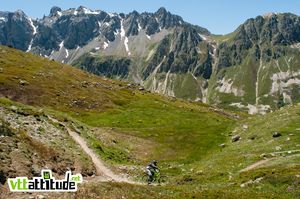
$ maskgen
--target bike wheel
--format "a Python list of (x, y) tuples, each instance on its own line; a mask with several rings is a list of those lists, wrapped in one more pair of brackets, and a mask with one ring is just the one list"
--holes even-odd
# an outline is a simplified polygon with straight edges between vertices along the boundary
[(149, 176), (147, 175), (143, 175), (141, 180), (142, 180), (143, 183), (148, 183), (149, 181)]
[(168, 182), (167, 181), (167, 180), (166, 176), (160, 176), (159, 180), (158, 178), (157, 181), (159, 184), (164, 183)]

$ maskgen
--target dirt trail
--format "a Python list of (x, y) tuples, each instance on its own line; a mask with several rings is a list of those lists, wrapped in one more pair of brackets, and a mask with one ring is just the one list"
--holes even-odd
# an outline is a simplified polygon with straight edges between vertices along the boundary
[(239, 171), (241, 172), (245, 172), (256, 168), (270, 161), (272, 158), (268, 159), (261, 160), (251, 165), (250, 165), (247, 167)]
[(132, 181), (126, 178), (113, 173), (113, 171), (107, 167), (105, 165), (102, 160), (100, 160), (95, 152), (91, 149), (88, 146), (83, 138), (75, 132), (73, 131), (64, 124), (53, 118), (50, 118), (53, 122), (58, 123), (64, 126), (69, 134), (73, 139), (76, 143), (78, 143), (84, 152), (89, 156), (90, 156), (95, 167), (97, 172), (97, 181), (107, 181), (124, 182), (132, 184), (140, 184), (140, 183)]
[(81, 147), (86, 154), (90, 156), (93, 162), (95, 167), (96, 167), (97, 175), (99, 175), (107, 179), (107, 180), (111, 180), (119, 182), (129, 182), (128, 180), (117, 175), (113, 173), (110, 169), (106, 167), (103, 163), (97, 156), (94, 152), (94, 151), (89, 148), (86, 143), (84, 139), (78, 135), (78, 134), (67, 127), (65, 127), (67, 130), (69, 134)]

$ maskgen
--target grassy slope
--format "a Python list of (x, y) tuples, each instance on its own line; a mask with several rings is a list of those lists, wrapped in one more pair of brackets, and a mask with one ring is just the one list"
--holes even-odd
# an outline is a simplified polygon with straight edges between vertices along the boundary
[[(127, 153), (117, 147), (107, 147), (96, 140), (102, 135), (100, 131), (82, 132), (89, 140), (92, 147), (113, 164), (133, 164), (144, 165), (153, 158), (160, 160), (164, 171), (171, 176), (180, 174), (182, 170), (177, 168), (173, 169), (172, 166), (180, 164), (192, 163), (200, 160), (206, 156), (208, 152), (216, 150), (217, 146), (224, 141), (226, 128), (235, 122), (229, 115), (216, 113), (204, 105), (188, 103), (180, 100), (173, 101), (167, 98), (145, 92), (140, 92), (136, 89), (126, 89), (125, 83), (104, 79), (81, 71), (77, 69), (5, 47), (0, 47), (0, 59), (2, 71), (0, 75), (0, 84), (1, 96), (23, 103), (35, 106), (42, 107), (52, 113), (62, 115), (56, 112), (63, 112), (67, 117), (71, 116), (86, 125), (97, 127), (114, 127), (115, 137), (128, 136), (124, 139), (118, 139), (119, 144), (129, 146)], [(137, 140), (141, 140), (147, 144), (138, 148), (125, 141), (129, 137), (133, 137)], [(21, 86), (20, 81), (25, 81), (29, 83)], [(141, 154), (141, 150), (149, 150)], [(102, 153), (104, 148), (107, 153)], [(133, 156), (134, 160), (128, 160)], [(107, 152), (111, 152), (110, 157)], [(130, 154), (135, 151), (135, 155)]]
[[(299, 170), (300, 168), (300, 151), (294, 151), (299, 150), (300, 136), (300, 105), (296, 105), (262, 116), (246, 118), (232, 128), (233, 133), (227, 135), (231, 135), (239, 134), (242, 137), (240, 141), (232, 143), (229, 136), (225, 141), (226, 147), (207, 156), (202, 160), (187, 166), (180, 165), (179, 167), (183, 172), (172, 180), (170, 184), (162, 187), (149, 187), (126, 185), (119, 185), (112, 183), (103, 184), (103, 186), (96, 183), (87, 185), (81, 188), (76, 195), (80, 197), (85, 196), (101, 195), (104, 198), (116, 198), (122, 196), (126, 198), (139, 198), (143, 197), (156, 198), (284, 198), (299, 198), (300, 178)], [(266, 158), (271, 160), (261, 166), (245, 172), (239, 172), (250, 165)], [(273, 138), (271, 133), (275, 131), (281, 132), (282, 136), (278, 138)], [(261, 178), (260, 182), (246, 185), (242, 188), (241, 185)], [(248, 128), (242, 128), (246, 124)]]
[[(146, 196), (154, 198), (184, 198), (193, 197), (214, 198), (218, 197), (229, 198), (247, 198), (255, 196), (266, 198), (285, 197), (296, 198), (299, 185), (295, 175), (299, 169), (298, 158), (297, 154), (286, 159), (279, 157), (270, 163), (269, 167), (259, 169), (240, 174), (239, 170), (260, 159), (260, 154), (273, 152), (275, 146), (282, 145), (283, 150), (295, 149), (299, 140), (299, 133), (294, 129), (298, 127), (299, 112), (300, 108), (296, 107), (276, 112), (265, 116), (249, 118), (237, 124), (227, 113), (215, 111), (201, 104), (188, 103), (180, 100), (173, 101), (161, 96), (124, 88), (124, 83), (104, 79), (88, 74), (76, 69), (7, 48), (0, 47), (0, 67), (4, 69), (0, 76), (0, 85), (1, 95), (23, 103), (44, 107), (54, 114), (66, 117), (73, 117), (84, 125), (101, 128), (97, 128), (93, 131), (88, 128), (82, 131), (82, 135), (86, 137), (93, 148), (98, 151), (100, 156), (108, 160), (112, 164), (143, 165), (148, 161), (154, 158), (161, 160), (162, 171), (167, 175), (171, 183), (163, 187), (148, 187), (109, 183), (93, 184), (82, 186), (76, 195), (80, 198), (90, 196), (102, 196), (108, 198), (116, 198), (123, 194), (126, 198), (140, 198)], [(240, 184), (262, 175), (266, 177), (257, 185), (251, 185), (245, 188), (240, 188)], [(236, 127), (236, 133), (242, 135), (242, 141), (235, 143), (231, 143), (228, 134)], [(271, 130), (282, 131), (283, 137), (276, 139), (271, 137)], [(109, 139), (116, 139), (116, 144), (104, 144), (103, 137)], [(36, 76), (37, 71), (44, 73), (51, 73), (50, 77)], [(19, 79), (24, 79), (30, 83), (24, 86), (19, 86)], [(257, 133), (257, 139), (250, 141), (246, 138)], [(218, 144), (225, 142), (227, 146), (223, 150), (219, 149)], [(250, 129), (244, 132), (240, 126), (245, 123)], [(294, 136), (286, 143), (289, 132), (293, 132)], [(81, 99), (80, 103), (70, 103), (75, 99)], [(287, 186), (292, 186), (291, 191), (287, 191)], [(57, 95), (58, 90), (62, 94)]]
[[(228, 105), (235, 102), (239, 102), (247, 106), (247, 104), (255, 104), (256, 99), (256, 90), (255, 86), (257, 73), (260, 65), (260, 60), (256, 60), (254, 56), (254, 49), (249, 49), (250, 54), (246, 56), (241, 64), (222, 69), (217, 74), (213, 74), (211, 79), (209, 81), (209, 104), (217, 104), (222, 107), (228, 107)], [(276, 49), (280, 49), (285, 52), (285, 55), (277, 59), (272, 59), (269, 61), (262, 61), (262, 67), (259, 74), (259, 88), (258, 90), (259, 104), (270, 105), (271, 109), (274, 110), (278, 108), (278, 100), (283, 97), (282, 91), (271, 94), (272, 86), (272, 76), (281, 72), (288, 74), (299, 71), (299, 63), (300, 61), (298, 49), (293, 49), (288, 46), (278, 46), (271, 49), (276, 52)], [(241, 89), (246, 93), (242, 96), (236, 96), (232, 93), (221, 93), (214, 89), (217, 87), (217, 80), (221, 80), (224, 76), (226, 80), (233, 79), (233, 87)], [(299, 89), (297, 84), (292, 84), (285, 88), (281, 89), (290, 95), (293, 103), (299, 103), (299, 92), (295, 92)], [(276, 83), (284, 85), (290, 79), (299, 79), (299, 76), (289, 76), (289, 77)]]
[[(149, 139), (164, 145), (156, 150), (161, 153), (170, 148), (169, 153), (171, 155), (178, 152), (179, 158), (185, 161), (187, 153), (192, 151), (194, 155), (200, 150), (204, 152), (224, 141), (224, 136), (220, 136), (232, 122), (231, 118), (209, 111), (210, 109), (204, 105), (187, 103), (181, 100), (171, 101), (170, 99), (157, 95), (150, 94), (146, 92), (140, 92), (135, 89), (126, 89), (126, 84), (97, 77), (68, 66), (60, 64), (25, 53), (4, 47), (0, 47), (0, 60), (3, 71), (0, 75), (1, 95), (16, 101), (31, 105), (35, 105), (43, 107), (49, 107), (58, 111), (64, 112), (88, 125), (98, 127), (116, 127), (119, 131), (124, 132), (140, 137)], [(28, 85), (23, 86), (18, 83), (22, 80), (26, 80)], [(194, 161), (199, 159), (202, 155), (195, 155)], [(160, 157), (160, 159), (170, 160), (170, 157)]]

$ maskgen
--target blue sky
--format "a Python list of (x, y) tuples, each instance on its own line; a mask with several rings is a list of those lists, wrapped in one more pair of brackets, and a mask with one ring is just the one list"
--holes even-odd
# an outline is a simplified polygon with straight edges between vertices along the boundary
[(55, 5), (60, 7), (63, 9), (76, 8), (82, 5), (91, 9), (98, 9), (111, 12), (119, 12), (128, 13), (134, 10), (141, 12), (145, 11), (152, 12), (156, 11), (160, 7), (164, 7), (172, 13), (182, 16), (185, 21), (205, 27), (215, 34), (225, 34), (233, 31), (242, 23), (247, 19), (259, 15), (270, 12), (291, 12), (300, 15), (300, 0), (150, 0), (73, 0), (21, 0), (0, 0), (0, 11), (14, 11), (18, 9), (22, 9), (28, 15), (35, 18), (41, 18), (44, 14), (48, 15), (50, 8)]

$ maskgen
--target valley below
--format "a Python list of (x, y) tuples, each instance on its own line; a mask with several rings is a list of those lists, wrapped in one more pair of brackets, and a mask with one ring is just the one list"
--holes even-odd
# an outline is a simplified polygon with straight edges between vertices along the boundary
[[(0, 161), (1, 198), (121, 198), (235, 198), (297, 198), (299, 194), (300, 179), (299, 168), (299, 157), (300, 105), (290, 105), (268, 114), (251, 116), (241, 112), (209, 106), (200, 102), (192, 102), (151, 93), (136, 86), (120, 81), (99, 77), (69, 66), (3, 46), (0, 49), (0, 59), (2, 71), (0, 75), (1, 95), (0, 105), (1, 131)], [(32, 177), (37, 175), (43, 167), (52, 170), (56, 178), (61, 178), (67, 170), (83, 174), (84, 182), (75, 193), (37, 193), (31, 194), (13, 193), (9, 191), (6, 181), (8, 177), (25, 176)], [(157, 184), (147, 185), (142, 179), (145, 167), (153, 159), (158, 160), (161, 171), (168, 179), (159, 186)]]

